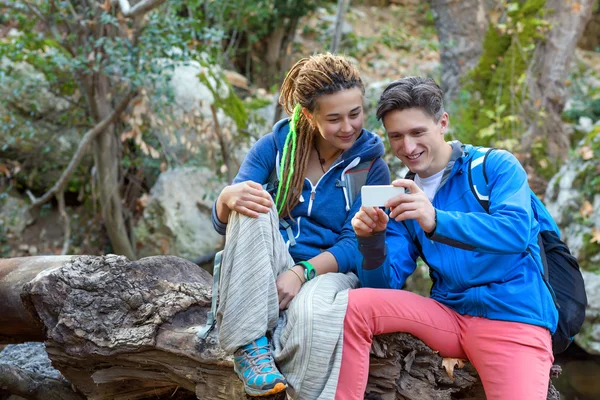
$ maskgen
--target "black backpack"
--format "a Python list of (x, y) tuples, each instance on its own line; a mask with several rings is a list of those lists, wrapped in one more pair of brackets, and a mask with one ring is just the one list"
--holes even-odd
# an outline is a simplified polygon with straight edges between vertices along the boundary
[[(571, 253), (567, 245), (560, 239), (556, 225), (547, 209), (535, 194), (531, 191), (531, 202), (534, 215), (540, 226), (538, 241), (543, 267), (543, 274), (544, 280), (552, 295), (559, 314), (557, 329), (552, 336), (553, 353), (557, 354), (564, 351), (572, 342), (575, 335), (579, 332), (584, 321), (587, 304), (584, 282), (577, 260)], [(489, 191), (485, 166), (488, 155), (495, 150), (490, 148), (475, 148), (476, 153), (469, 163), (468, 170), (469, 183), (473, 193), (485, 211), (489, 212)]]

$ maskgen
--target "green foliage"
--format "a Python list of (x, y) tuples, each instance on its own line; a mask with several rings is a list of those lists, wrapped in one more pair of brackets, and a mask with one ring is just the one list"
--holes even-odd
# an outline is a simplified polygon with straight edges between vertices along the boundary
[(455, 135), (462, 141), (488, 145), (507, 140), (511, 143), (518, 143), (521, 135), (522, 121), (520, 117), (522, 109), (521, 102), (526, 95), (524, 81), (527, 68), (532, 59), (536, 42), (544, 38), (544, 33), (548, 27), (547, 22), (541, 19), (545, 0), (528, 0), (524, 2), (510, 0), (505, 2), (507, 12), (506, 21), (495, 26), (491, 25), (484, 39), (483, 46), (484, 51), (477, 66), (464, 80), (458, 103), (461, 107), (456, 114)]
[[(174, 66), (175, 62), (188, 60), (202, 48), (196, 41), (209, 38), (218, 43), (222, 37), (211, 37), (202, 24), (178, 14), (181, 7), (191, 10), (196, 6), (182, 1), (174, 1), (146, 15), (142, 27), (118, 14), (116, 4), (105, 3), (102, 13), (85, 2), (75, 3), (34, 1), (30, 2), (46, 19), (43, 23), (23, 4), (15, 1), (15, 7), (8, 8), (3, 20), (11, 21), (16, 33), (0, 38), (0, 133), (3, 139), (0, 149), (0, 157), (9, 157), (21, 163), (23, 170), (16, 181), (17, 187), (33, 189), (36, 194), (47, 190), (66, 166), (76, 147), (79, 132), (83, 133), (97, 122), (86, 88), (91, 89), (89, 80), (107, 76), (109, 86), (106, 100), (114, 104), (128, 91), (144, 87), (165, 87), (159, 83), (169, 78), (163, 71)], [(144, 151), (131, 150), (126, 146), (122, 164), (126, 172), (145, 165), (149, 170), (159, 171), (160, 160), (147, 150), (153, 149), (151, 136), (131, 143)], [(86, 157), (68, 183), (66, 191), (91, 193), (89, 174), (91, 158)], [(117, 131), (128, 128), (126, 124), (117, 124)], [(159, 98), (166, 95), (157, 90), (153, 93)]]
[(245, 105), (235, 93), (232, 87), (226, 81), (223, 75), (219, 73), (214, 69), (207, 69), (209, 76), (203, 72), (198, 76), (200, 81), (204, 83), (214, 96), (214, 106), (218, 109), (222, 109), (226, 115), (233, 119), (238, 129), (242, 129), (246, 126), (248, 119), (248, 114)]

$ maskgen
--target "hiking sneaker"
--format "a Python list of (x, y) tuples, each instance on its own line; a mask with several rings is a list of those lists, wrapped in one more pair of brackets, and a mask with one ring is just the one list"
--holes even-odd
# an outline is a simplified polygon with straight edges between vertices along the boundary
[(237, 374), (244, 384), (244, 388), (246, 393), (252, 396), (265, 396), (281, 392), (287, 388), (286, 380), (276, 367), (273, 359), (267, 338), (264, 336), (255, 341), (238, 349), (234, 354), (234, 369)]

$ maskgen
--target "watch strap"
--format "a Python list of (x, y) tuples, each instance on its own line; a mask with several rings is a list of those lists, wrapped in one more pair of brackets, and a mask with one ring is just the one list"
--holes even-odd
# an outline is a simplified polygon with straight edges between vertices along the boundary
[(317, 275), (316, 269), (307, 261), (301, 261), (296, 264), (302, 266), (304, 269), (304, 274), (306, 281), (309, 281), (315, 278)]

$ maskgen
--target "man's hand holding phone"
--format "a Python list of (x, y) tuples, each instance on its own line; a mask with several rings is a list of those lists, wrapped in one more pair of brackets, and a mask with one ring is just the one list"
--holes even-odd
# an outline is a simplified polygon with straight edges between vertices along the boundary
[[(390, 217), (398, 221), (410, 219), (415, 219), (425, 232), (432, 232), (436, 226), (436, 214), (433, 206), (423, 191), (418, 187), (414, 181), (406, 179), (396, 179), (391, 185), (381, 186), (363, 186), (361, 190), (363, 205), (351, 222), (357, 236), (366, 237), (386, 229)], [(380, 207), (390, 208), (389, 217)]]
[(389, 207), (391, 211), (389, 217), (398, 221), (402, 221), (412, 219), (416, 220), (424, 231), (429, 233), (435, 230), (436, 224), (436, 211), (424, 192), (420, 189), (414, 181), (407, 179), (398, 179), (392, 182), (393, 186), (407, 189), (410, 193), (405, 193), (392, 197), (386, 202), (385, 207)]

